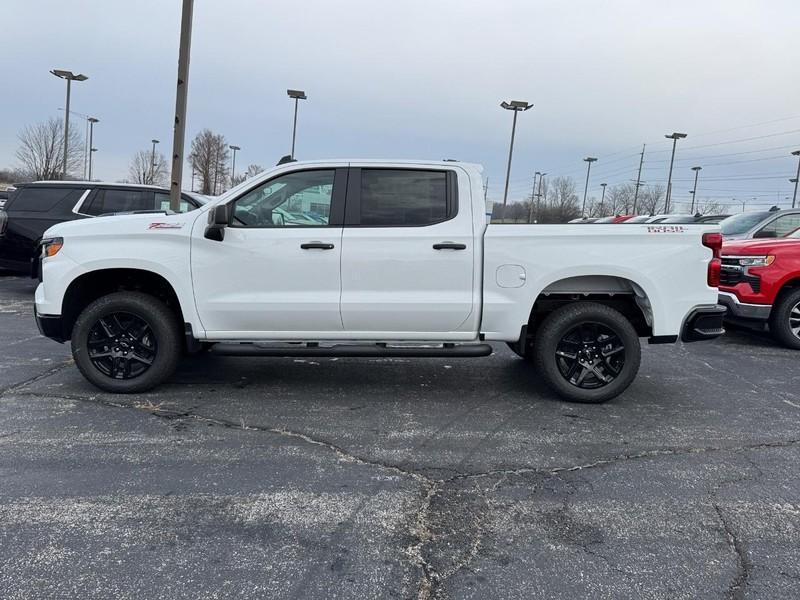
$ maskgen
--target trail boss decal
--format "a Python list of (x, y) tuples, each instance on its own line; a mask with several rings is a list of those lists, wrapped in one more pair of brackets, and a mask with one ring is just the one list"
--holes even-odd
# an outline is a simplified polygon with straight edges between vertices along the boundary
[(679, 225), (654, 225), (650, 226), (647, 226), (647, 233), (683, 233), (687, 230), (683, 226)]
[(148, 229), (152, 230), (155, 229), (181, 229), (184, 225), (184, 223), (176, 223), (158, 222), (154, 222), (149, 224)]

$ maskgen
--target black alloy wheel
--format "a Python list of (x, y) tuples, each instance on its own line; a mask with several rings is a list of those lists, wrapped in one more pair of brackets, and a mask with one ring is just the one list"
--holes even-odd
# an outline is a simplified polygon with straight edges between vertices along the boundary
[(621, 337), (609, 327), (600, 323), (585, 322), (569, 330), (558, 343), (555, 353), (559, 371), (566, 381), (581, 389), (595, 389), (603, 387), (614, 381), (622, 372), (625, 362), (625, 347)]
[(90, 329), (87, 345), (89, 358), (92, 364), (98, 371), (111, 378), (124, 380), (136, 378), (148, 370), (155, 360), (158, 350), (157, 342), (151, 326), (143, 317), (127, 312), (115, 312), (99, 318)]

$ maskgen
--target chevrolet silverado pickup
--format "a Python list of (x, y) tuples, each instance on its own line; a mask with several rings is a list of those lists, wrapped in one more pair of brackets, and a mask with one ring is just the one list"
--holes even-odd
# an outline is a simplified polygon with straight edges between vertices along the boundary
[(788, 236), (777, 239), (760, 239), (727, 241), (723, 244), (720, 292), (720, 303), (728, 308), (726, 318), (733, 323), (761, 329), (768, 325), (769, 331), (776, 340), (791, 348), (800, 349), (800, 231), (796, 231)]
[(490, 342), (505, 342), (536, 369), (558, 395), (573, 401), (602, 402), (622, 393), (635, 378), (640, 364), (640, 337), (657, 344), (710, 339), (722, 334), (723, 307), (717, 305), (721, 236), (715, 225), (520, 225), (487, 223), (480, 166), (456, 162), (344, 160), (286, 163), (245, 182), (194, 211), (182, 214), (131, 214), (59, 224), (47, 230), (42, 244), (35, 312), (40, 332), (58, 341), (70, 340), (76, 366), (91, 383), (108, 392), (125, 393), (145, 391), (167, 380), (183, 354), (208, 349), (214, 354), (247, 356), (478, 357), (492, 353)]

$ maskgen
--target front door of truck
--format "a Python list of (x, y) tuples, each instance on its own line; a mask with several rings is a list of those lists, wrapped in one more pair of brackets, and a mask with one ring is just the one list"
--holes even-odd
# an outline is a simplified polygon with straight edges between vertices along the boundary
[(342, 224), (347, 171), (344, 167), (296, 171), (276, 176), (232, 201), (230, 223), (225, 229), (222, 242), (204, 238), (205, 220), (198, 220), (193, 231), (191, 262), (196, 305), (202, 324), (210, 339), (286, 338), (303, 337), (302, 332), (309, 332), (312, 338), (325, 337), (324, 332), (341, 332), (342, 326), (339, 309)]
[(364, 168), (350, 168), (348, 184), (345, 224), (342, 242), (342, 281), (341, 310), (344, 329), (360, 337), (381, 331), (381, 337), (392, 337), (393, 332), (412, 335), (396, 336), (420, 339), (427, 333), (466, 331), (477, 327), (477, 320), (473, 318), (475, 280), (474, 263), (475, 253), (471, 204), (467, 175), (462, 176), (465, 192), (459, 197), (459, 178), (457, 170), (412, 168)]

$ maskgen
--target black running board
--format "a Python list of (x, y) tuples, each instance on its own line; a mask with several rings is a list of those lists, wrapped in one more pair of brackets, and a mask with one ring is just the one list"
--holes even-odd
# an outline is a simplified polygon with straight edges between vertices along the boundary
[(211, 350), (214, 355), (260, 357), (412, 357), (427, 358), (440, 357), (444, 358), (455, 357), (475, 358), (489, 356), (492, 352), (492, 347), (488, 344), (466, 344), (462, 345), (446, 344), (439, 346), (389, 346), (382, 344), (357, 345), (353, 344), (341, 344), (329, 346), (310, 345), (284, 346), (264, 346), (251, 343), (216, 343)]

